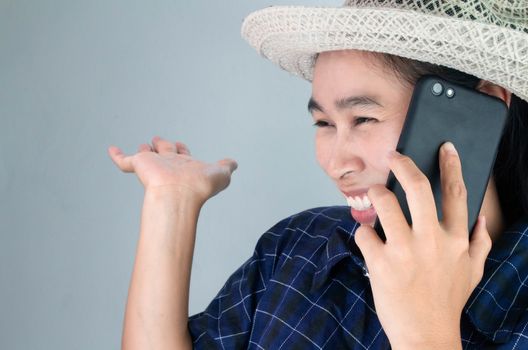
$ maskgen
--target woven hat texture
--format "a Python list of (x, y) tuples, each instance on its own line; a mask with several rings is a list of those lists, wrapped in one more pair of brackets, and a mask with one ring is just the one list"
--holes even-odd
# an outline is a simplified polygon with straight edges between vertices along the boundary
[(287, 71), (311, 81), (315, 55), (320, 52), (347, 49), (355, 49), (382, 52), (450, 67), (502, 86), (528, 102), (528, 0), (454, 0), (450, 1), (424, 0), (347, 0), (342, 7), (320, 7), (272, 6), (252, 13), (245, 18), (242, 27), (242, 36), (263, 56)]

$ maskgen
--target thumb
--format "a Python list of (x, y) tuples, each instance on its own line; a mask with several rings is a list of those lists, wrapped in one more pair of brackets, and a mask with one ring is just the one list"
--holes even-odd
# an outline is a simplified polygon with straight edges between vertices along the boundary
[(475, 285), (481, 280), (483, 272), (486, 259), (491, 249), (492, 245), (492, 241), (486, 226), (486, 221), (484, 216), (479, 216), (477, 223), (473, 231), (471, 238), (468, 252), (473, 263), (474, 270), (476, 282)]
[(378, 253), (384, 244), (379, 237), (376, 232), (371, 226), (367, 225), (362, 225), (355, 231), (354, 239), (356, 243), (364, 257), (367, 264), (369, 266), (374, 257), (378, 255)]
[(227, 169), (231, 175), (238, 167), (238, 165), (236, 161), (230, 158), (226, 158), (217, 162), (217, 164)]

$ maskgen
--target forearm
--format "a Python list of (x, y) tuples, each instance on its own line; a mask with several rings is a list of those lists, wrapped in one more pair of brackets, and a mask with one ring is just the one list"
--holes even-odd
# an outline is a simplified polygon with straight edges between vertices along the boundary
[(169, 188), (146, 191), (142, 210), (140, 234), (126, 308), (122, 344), (122, 349), (191, 349), (192, 345), (187, 326), (190, 277), (197, 222), (201, 205), (190, 196), (185, 196), (179, 191)]

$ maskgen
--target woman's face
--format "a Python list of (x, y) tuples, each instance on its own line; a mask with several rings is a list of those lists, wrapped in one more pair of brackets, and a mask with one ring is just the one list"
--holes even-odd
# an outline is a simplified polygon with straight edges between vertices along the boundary
[[(379, 64), (373, 64), (375, 58), (357, 50), (347, 50), (321, 53), (316, 61), (312, 86), (312, 96), (309, 105), (314, 121), (318, 126), (316, 133), (316, 156), (320, 165), (336, 184), (345, 197), (365, 197), (369, 187), (375, 184), (385, 184), (389, 173), (387, 154), (396, 148), (412, 94), (412, 87), (402, 82), (388, 70), (384, 71)], [(355, 203), (351, 207), (352, 216), (360, 223), (373, 224), (376, 212), (372, 209), (362, 210), (361, 204)]]

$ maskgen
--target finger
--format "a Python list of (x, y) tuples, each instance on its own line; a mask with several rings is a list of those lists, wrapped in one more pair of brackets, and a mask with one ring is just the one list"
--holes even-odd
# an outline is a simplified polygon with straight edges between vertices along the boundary
[(444, 227), (448, 232), (457, 233), (467, 236), (468, 218), (467, 195), (466, 189), (463, 178), (461, 162), (457, 152), (451, 142), (446, 142), (441, 146), (439, 161), (442, 192), (442, 210), (443, 216), (442, 223)]
[(191, 155), (190, 151), (186, 145), (184, 143), (180, 142), (176, 142), (175, 145), (176, 145), (177, 153), (187, 155)]
[(401, 242), (409, 238), (410, 234), (410, 228), (396, 197), (393, 193), (384, 186), (380, 185), (374, 185), (368, 190), (367, 195), (372, 204), (375, 209), (386, 236), (387, 242), (392, 242), (394, 243)]
[(124, 172), (133, 172), (134, 168), (132, 164), (132, 161), (130, 156), (125, 156), (121, 150), (117, 147), (115, 146), (111, 146), (108, 148), (108, 152), (112, 160), (117, 166), (118, 168)]
[(177, 153), (176, 146), (174, 143), (168, 141), (157, 136), (155, 136), (152, 140), (153, 147), (156, 152), (161, 153), (168, 153), (172, 152), (173, 153)]
[(410, 157), (403, 155), (395, 151), (389, 159), (389, 166), (405, 192), (408, 205), (412, 220), (412, 225), (415, 232), (425, 232), (432, 222), (436, 222), (438, 220), (435, 202), (430, 183), (428, 179), (412, 160)]
[(474, 279), (474, 285), (476, 286), (481, 280), (486, 259), (492, 247), (492, 241), (486, 226), (486, 221), (484, 216), (479, 216), (479, 218), (473, 232), (471, 238), (468, 252), (473, 263)]
[(384, 246), (384, 244), (378, 236), (376, 232), (373, 228), (368, 225), (361, 225), (355, 232), (354, 239), (362, 254), (368, 267), (375, 266), (376, 257), (380, 255), (381, 250)]
[(140, 144), (138, 148), (138, 152), (149, 152), (153, 151), (152, 147), (150, 145), (146, 144)]
[(217, 162), (217, 164), (223, 167), (225, 167), (225, 169), (229, 171), (230, 175), (231, 174), (238, 168), (238, 165), (236, 161), (232, 159), (228, 158), (226, 158)]

